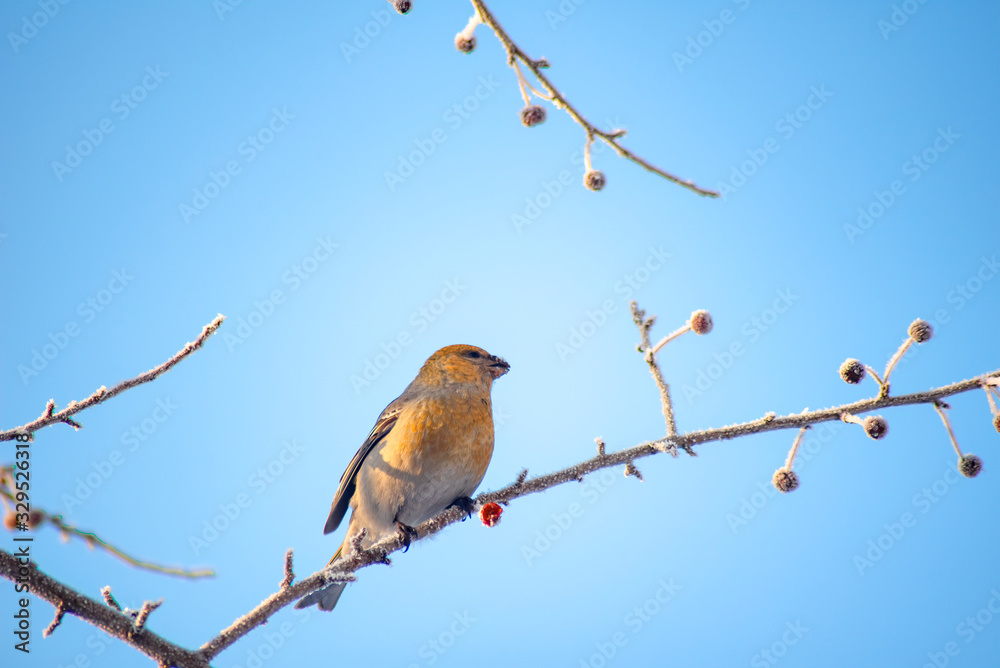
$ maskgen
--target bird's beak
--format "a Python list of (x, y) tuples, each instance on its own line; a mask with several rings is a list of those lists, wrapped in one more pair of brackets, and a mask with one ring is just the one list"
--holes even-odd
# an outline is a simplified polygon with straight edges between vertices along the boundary
[(488, 367), (493, 379), (495, 380), (508, 372), (510, 368), (510, 366), (504, 359), (493, 356), (493, 363)]

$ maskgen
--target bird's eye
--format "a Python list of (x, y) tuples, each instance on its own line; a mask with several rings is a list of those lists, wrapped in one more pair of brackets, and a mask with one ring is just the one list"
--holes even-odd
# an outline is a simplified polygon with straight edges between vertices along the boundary
[(480, 353), (476, 351), (471, 351), (467, 353), (468, 358), (478, 359), (481, 357)]

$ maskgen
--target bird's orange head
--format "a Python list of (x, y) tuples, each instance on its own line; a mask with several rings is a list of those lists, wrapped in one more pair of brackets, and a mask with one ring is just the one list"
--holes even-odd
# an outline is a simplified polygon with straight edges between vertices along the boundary
[(485, 383), (488, 388), (493, 381), (508, 372), (510, 366), (506, 361), (476, 346), (458, 344), (444, 347), (432, 354), (421, 369), (417, 379), (432, 385), (441, 385), (454, 382), (465, 383)]

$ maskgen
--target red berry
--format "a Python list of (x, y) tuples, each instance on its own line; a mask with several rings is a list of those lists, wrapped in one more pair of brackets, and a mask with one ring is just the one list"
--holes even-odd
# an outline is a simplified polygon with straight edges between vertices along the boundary
[(499, 523), (501, 514), (503, 513), (502, 507), (495, 503), (491, 502), (484, 505), (480, 510), (480, 517), (483, 524), (489, 527), (494, 527)]

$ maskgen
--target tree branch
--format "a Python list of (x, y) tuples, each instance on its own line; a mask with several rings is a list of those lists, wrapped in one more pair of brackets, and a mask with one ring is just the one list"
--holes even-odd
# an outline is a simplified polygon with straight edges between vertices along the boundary
[[(145, 630), (137, 632), (131, 619), (78, 593), (43, 574), (30, 565), (33, 593), (57, 606), (62, 602), (66, 610), (130, 644), (161, 663), (180, 666), (208, 666), (207, 662), (286, 606), (307, 594), (334, 582), (354, 580), (356, 571), (376, 563), (389, 564), (388, 555), (405, 547), (400, 537), (395, 535), (311, 575), (290, 587), (284, 580), (279, 590), (195, 652), (181, 648)], [(610, 453), (601, 452), (595, 457), (556, 472), (530, 479), (522, 472), (517, 481), (499, 490), (479, 494), (475, 500), (477, 508), (489, 503), (508, 504), (515, 499), (570, 482), (582, 481), (587, 474), (606, 468), (627, 465), (637, 459), (653, 455), (672, 447), (681, 448), (776, 430), (798, 428), (811, 424), (839, 420), (844, 412), (855, 414), (896, 406), (933, 403), (942, 398), (977, 389), (1000, 379), (1000, 369), (970, 379), (914, 394), (867, 399), (837, 407), (779, 417), (771, 413), (751, 422), (697, 431), (640, 444), (628, 449)], [(465, 510), (450, 508), (416, 528), (416, 535), (410, 540), (421, 540), (466, 517)], [(0, 574), (14, 582), (18, 568), (16, 561), (9, 553), (0, 551)]]
[[(333, 583), (356, 580), (355, 572), (373, 564), (389, 564), (389, 555), (405, 547), (401, 536), (393, 534), (364, 551), (359, 547), (352, 554), (294, 584), (291, 549), (284, 558), (284, 577), (277, 591), (194, 653), (169, 642), (144, 628), (148, 616), (160, 603), (146, 603), (141, 611), (122, 611), (109, 607), (115, 603), (108, 587), (101, 591), (108, 606), (101, 605), (38, 571), (33, 563), (24, 564), (7, 552), (0, 551), (0, 574), (13, 581), (28, 579), (32, 593), (56, 606), (57, 614), (48, 631), (54, 630), (65, 613), (74, 614), (139, 649), (165, 666), (207, 666), (210, 660), (286, 606), (309, 593)], [(605, 468), (623, 466), (625, 475), (643, 479), (633, 461), (662, 452), (675, 454), (678, 447), (692, 454), (694, 445), (783, 429), (806, 428), (810, 425), (895, 406), (928, 403), (938, 408), (942, 398), (984, 387), (988, 389), (1000, 383), (1000, 370), (923, 392), (890, 397), (880, 386), (879, 396), (840, 406), (778, 417), (773, 412), (746, 423), (677, 434), (666, 386), (658, 369), (648, 333), (654, 321), (632, 303), (632, 314), (643, 340), (640, 347), (656, 378), (667, 423), (667, 436), (609, 454), (599, 438), (597, 456), (556, 472), (530, 479), (524, 469), (513, 483), (499, 490), (478, 495), (475, 500), (476, 508), (491, 503), (509, 504), (512, 500), (573, 481), (582, 481), (586, 475)], [(202, 335), (163, 365), (90, 399), (55, 414), (51, 401), (43, 418), (3, 434), (20, 435), (62, 420), (80, 410), (163, 373), (203, 343), (221, 325), (221, 315), (203, 330)], [(410, 541), (423, 539), (466, 517), (465, 509), (450, 508), (417, 527)], [(705, 311), (696, 311), (687, 325), (666, 338), (657, 348), (683, 331), (710, 332), (711, 319)], [(786, 463), (789, 469), (795, 446)]]
[(667, 180), (683, 187), (699, 195), (714, 198), (720, 197), (718, 192), (700, 187), (691, 181), (680, 178), (654, 165), (621, 145), (618, 140), (626, 134), (623, 130), (604, 131), (592, 124), (573, 106), (541, 70), (550, 67), (545, 59), (535, 60), (529, 57), (512, 39), (495, 18), (483, 0), (470, 0), (482, 21), (493, 30), (507, 52), (509, 65), (514, 68), (519, 77), (519, 84), (522, 80), (516, 61), (523, 63), (536, 77), (548, 94), (538, 96), (552, 101), (554, 105), (565, 110), (587, 133), (588, 143), (593, 137), (597, 137), (613, 148), (622, 157)]
[[(91, 549), (96, 547), (104, 550), (128, 564), (137, 568), (179, 577), (194, 578), (212, 577), (216, 574), (211, 569), (187, 569), (164, 566), (151, 562), (143, 561), (130, 555), (99, 537), (96, 533), (84, 531), (65, 522), (61, 515), (53, 515), (33, 505), (29, 518), (28, 528), (33, 529), (45, 522), (51, 523), (67, 539), (72, 535), (82, 538)], [(0, 500), (18, 501), (12, 490), (14, 475), (12, 467), (2, 467), (0, 471)]]
[[(481, 493), (474, 499), (477, 508), (489, 503), (508, 504), (515, 499), (570, 482), (582, 481), (587, 474), (606, 468), (627, 465), (636, 459), (656, 454), (671, 446), (685, 449), (694, 445), (782, 429), (791, 429), (821, 422), (839, 420), (842, 412), (862, 413), (887, 407), (934, 402), (941, 398), (977, 389), (989, 379), (1000, 378), (1000, 369), (978, 377), (923, 392), (879, 399), (867, 399), (839, 407), (778, 417), (771, 413), (751, 422), (712, 429), (700, 430), (641, 444), (625, 450), (611, 453), (599, 452), (596, 457), (547, 475), (526, 479), (525, 472), (513, 483), (497, 491)], [(202, 655), (212, 658), (282, 608), (303, 596), (334, 582), (354, 579), (354, 573), (370, 565), (388, 563), (388, 555), (404, 548), (402, 539), (394, 534), (372, 546), (311, 575), (293, 586), (282, 588), (201, 648)], [(411, 542), (424, 539), (465, 518), (465, 512), (457, 508), (450, 508), (415, 528), (417, 537), (411, 537)]]
[(127, 615), (79, 593), (37, 569), (33, 562), (25, 563), (6, 551), (0, 549), (0, 575), (12, 581), (27, 580), (31, 593), (69, 614), (76, 616), (129, 644), (162, 665), (184, 668), (208, 668), (208, 661), (197, 654), (181, 648), (144, 628), (137, 628), (135, 619)]
[(117, 384), (110, 391), (103, 386), (81, 402), (72, 401), (62, 411), (54, 412), (55, 405), (53, 400), (49, 401), (43, 414), (35, 420), (19, 427), (0, 432), (0, 442), (13, 440), (19, 435), (33, 438), (33, 432), (56, 423), (66, 423), (78, 430), (82, 426), (70, 417), (86, 409), (101, 403), (129, 389), (151, 381), (166, 372), (201, 346), (222, 324), (224, 317), (220, 314), (210, 323), (204, 327), (200, 335), (192, 342), (187, 343), (185, 347), (164, 363), (140, 375)]
[[(668, 336), (654, 348), (651, 344), (650, 331), (656, 320), (655, 316), (646, 318), (645, 311), (638, 308), (637, 303), (633, 301), (629, 304), (634, 323), (640, 331), (640, 344), (639, 348), (650, 368), (651, 374), (660, 394), (662, 410), (665, 420), (667, 437), (675, 436), (677, 432), (673, 408), (668, 385), (664, 379), (656, 359), (656, 351), (675, 335)], [(687, 454), (693, 454), (689, 449)]]

